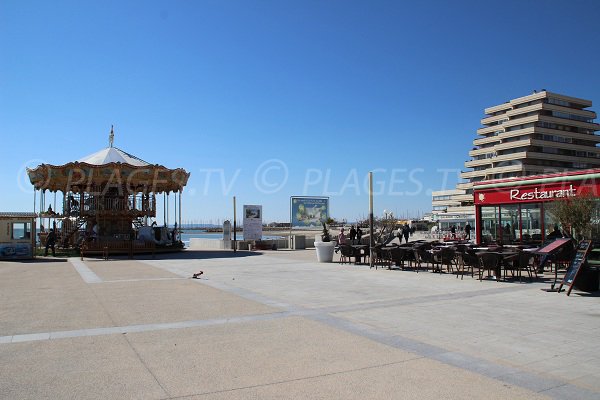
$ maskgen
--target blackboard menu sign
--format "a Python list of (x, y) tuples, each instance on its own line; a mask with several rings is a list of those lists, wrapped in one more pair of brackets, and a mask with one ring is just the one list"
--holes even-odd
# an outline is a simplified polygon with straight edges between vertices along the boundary
[(570, 286), (567, 292), (567, 296), (570, 295), (573, 285), (582, 266), (586, 258), (591, 246), (591, 240), (582, 240), (579, 244), (577, 248), (575, 256), (566, 272), (564, 277), (558, 289), (559, 293), (564, 285)]

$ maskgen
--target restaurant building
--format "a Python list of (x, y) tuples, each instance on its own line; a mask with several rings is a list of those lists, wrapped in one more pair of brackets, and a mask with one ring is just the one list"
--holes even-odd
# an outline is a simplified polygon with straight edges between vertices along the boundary
[(481, 120), (482, 127), (477, 130), (472, 149), (467, 153), (470, 158), (464, 165), (468, 170), (460, 172), (460, 177), (463, 181), (457, 184), (455, 190), (432, 192), (432, 213), (442, 229), (447, 225), (456, 224), (460, 226), (462, 221), (473, 220), (475, 211), (473, 200), (474, 186), (480, 182), (506, 178), (516, 178), (542, 174), (600, 168), (600, 136), (595, 133), (600, 130), (600, 125), (594, 122), (597, 116), (595, 112), (589, 109), (593, 101), (543, 90), (484, 109), (485, 115)]
[(486, 181), (474, 184), (474, 195), (476, 226), (476, 240), (478, 244), (493, 242), (508, 243), (540, 243), (547, 239), (558, 223), (552, 211), (551, 203), (565, 198), (589, 195), (596, 197), (597, 205), (592, 221), (594, 226), (593, 231), (593, 236), (598, 238), (598, 228), (600, 216), (600, 169), (589, 169), (563, 173), (511, 178)]

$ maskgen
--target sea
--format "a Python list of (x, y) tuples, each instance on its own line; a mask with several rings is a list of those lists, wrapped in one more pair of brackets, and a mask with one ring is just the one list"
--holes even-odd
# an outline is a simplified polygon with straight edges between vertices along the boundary
[[(218, 232), (194, 231), (186, 231), (184, 230), (181, 234), (181, 239), (184, 243), (187, 248), (191, 238), (211, 239), (215, 240), (219, 240), (223, 238), (223, 232)], [(263, 235), (262, 240), (282, 239), (282, 236), (272, 235)], [(238, 231), (237, 236), (237, 240), (243, 240), (243, 233)], [(233, 240), (233, 234), (232, 237)]]

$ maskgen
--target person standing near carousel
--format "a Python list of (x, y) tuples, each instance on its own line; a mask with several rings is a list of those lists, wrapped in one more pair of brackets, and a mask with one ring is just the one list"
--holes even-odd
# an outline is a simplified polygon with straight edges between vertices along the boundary
[(51, 248), (52, 252), (52, 256), (55, 257), (55, 249), (56, 237), (55, 230), (51, 228), (48, 235), (46, 239), (45, 251), (44, 256), (48, 256), (48, 249)]

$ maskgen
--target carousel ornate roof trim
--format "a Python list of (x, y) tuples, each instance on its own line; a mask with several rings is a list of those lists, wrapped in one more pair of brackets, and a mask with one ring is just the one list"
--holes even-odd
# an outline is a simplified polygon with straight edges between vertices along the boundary
[(129, 193), (144, 192), (150, 192), (157, 193), (182, 191), (187, 184), (190, 174), (181, 168), (169, 169), (161, 165), (136, 166), (115, 162), (102, 165), (96, 165), (78, 162), (71, 162), (58, 166), (48, 164), (42, 164), (32, 169), (26, 168), (31, 184), (38, 190), (47, 190), (51, 192), (92, 192), (96, 188), (106, 186), (117, 186), (125, 188)]
[(89, 192), (99, 187), (114, 186), (125, 188), (129, 193), (150, 192), (154, 193), (171, 192), (181, 192), (186, 185), (190, 174), (181, 168), (170, 169), (158, 164), (153, 165), (139, 158), (113, 146), (113, 130), (112, 128), (108, 147), (76, 161), (67, 163), (63, 165), (41, 164), (34, 168), (27, 168), (27, 173), (32, 184), (38, 190), (43, 190), (69, 192)]

